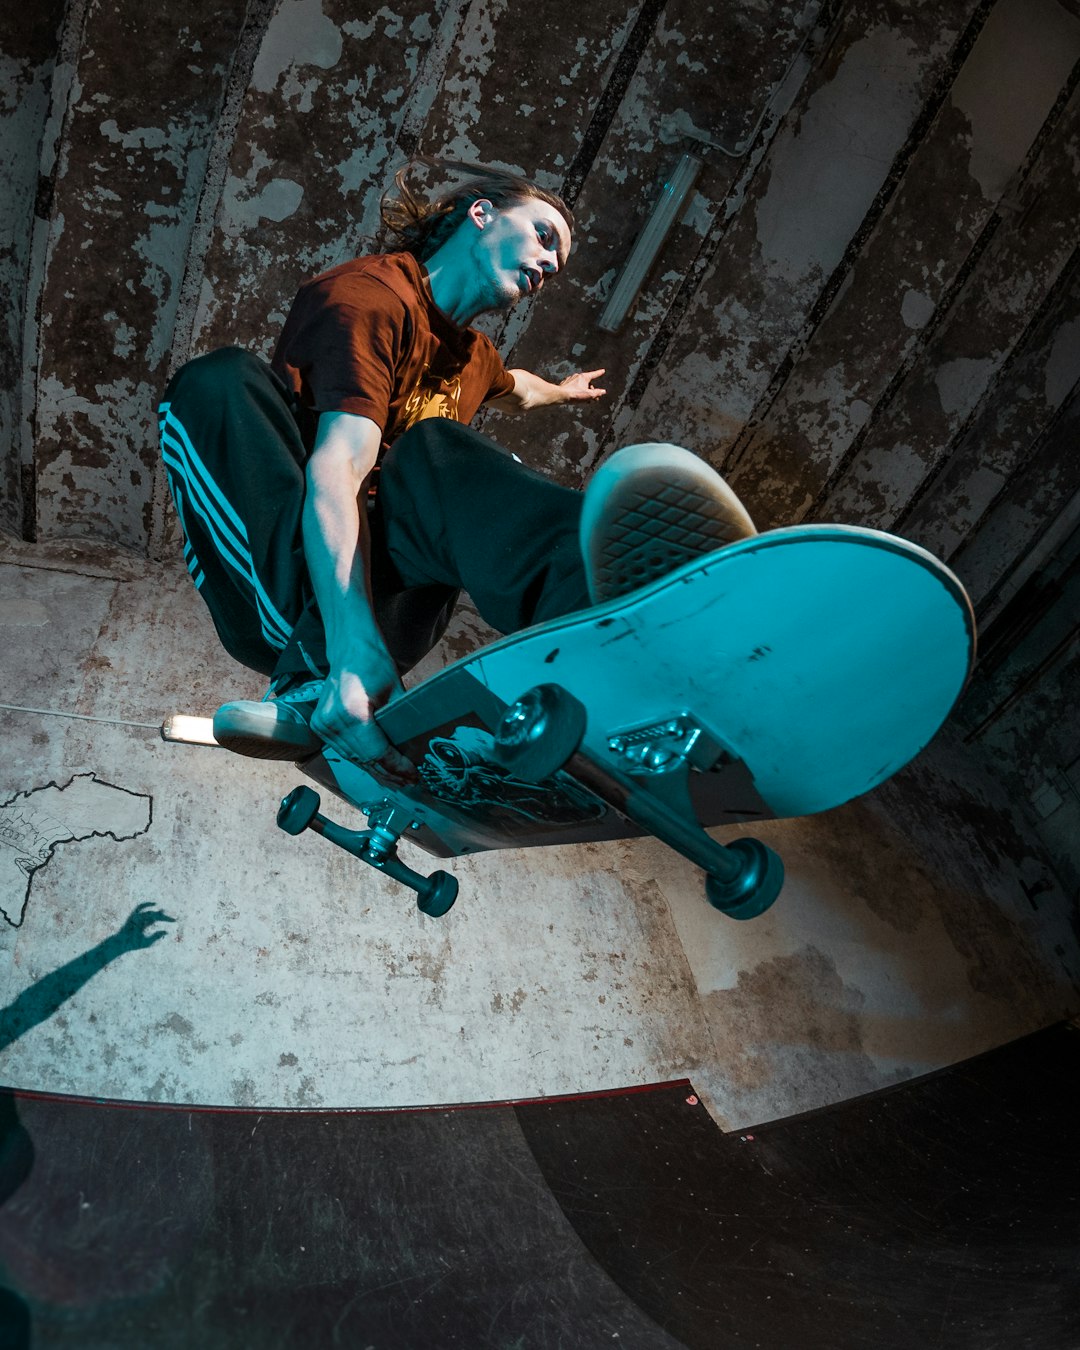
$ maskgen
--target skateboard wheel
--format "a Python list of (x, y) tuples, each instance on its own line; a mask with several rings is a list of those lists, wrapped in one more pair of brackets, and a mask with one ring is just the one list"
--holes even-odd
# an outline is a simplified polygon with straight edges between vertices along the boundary
[(527, 782), (541, 782), (560, 770), (577, 751), (584, 736), (587, 717), (584, 705), (566, 690), (555, 684), (544, 684), (531, 689), (506, 711), (495, 735), (494, 757), (500, 766)]
[(322, 802), (317, 792), (305, 786), (298, 786), (283, 799), (278, 810), (276, 819), (278, 826), (291, 835), (298, 835), (310, 826)]
[(746, 920), (756, 917), (770, 907), (779, 895), (784, 879), (783, 863), (779, 856), (759, 840), (741, 837), (726, 846), (729, 852), (739, 856), (744, 865), (734, 880), (725, 882), (712, 875), (706, 876), (706, 897), (711, 905), (729, 917), (740, 920)]
[(420, 911), (432, 917), (441, 917), (453, 906), (458, 894), (458, 882), (456, 877), (444, 871), (438, 871), (428, 876), (425, 888), (418, 893), (417, 904)]

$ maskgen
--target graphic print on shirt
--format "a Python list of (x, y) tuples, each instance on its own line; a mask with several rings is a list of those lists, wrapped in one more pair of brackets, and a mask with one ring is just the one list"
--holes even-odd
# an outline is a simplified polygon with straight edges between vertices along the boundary
[(432, 374), (428, 363), (423, 369), (405, 402), (400, 414), (398, 435), (402, 434), (419, 421), (439, 417), (460, 421), (461, 378), (458, 374), (448, 381)]

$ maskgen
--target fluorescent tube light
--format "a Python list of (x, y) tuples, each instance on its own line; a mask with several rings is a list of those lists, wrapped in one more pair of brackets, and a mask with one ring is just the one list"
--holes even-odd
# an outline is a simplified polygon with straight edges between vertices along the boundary
[(161, 732), (163, 740), (190, 744), (215, 746), (219, 744), (214, 737), (212, 718), (178, 714), (172, 714), (166, 718), (161, 728)]
[(601, 330), (615, 333), (623, 322), (668, 236), (702, 167), (703, 160), (685, 152), (664, 186), (663, 191), (635, 243), (621, 274), (616, 281), (598, 323)]

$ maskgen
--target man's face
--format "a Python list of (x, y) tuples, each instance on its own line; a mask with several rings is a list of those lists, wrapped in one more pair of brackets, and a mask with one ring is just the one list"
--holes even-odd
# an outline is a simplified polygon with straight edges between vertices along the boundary
[(485, 308), (507, 311), (524, 299), (538, 293), (545, 281), (565, 264), (571, 242), (570, 230), (559, 210), (538, 198), (530, 198), (523, 202), (500, 210), (485, 201), (474, 202), (468, 216), (477, 230), (473, 245), (473, 257), (485, 290)]

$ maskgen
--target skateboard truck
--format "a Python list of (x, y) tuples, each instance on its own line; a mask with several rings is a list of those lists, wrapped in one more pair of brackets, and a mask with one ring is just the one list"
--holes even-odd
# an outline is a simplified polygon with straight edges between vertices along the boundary
[(412, 814), (387, 801), (362, 807), (370, 828), (361, 832), (349, 830), (331, 821), (319, 813), (321, 801), (318, 793), (305, 786), (298, 786), (283, 799), (277, 814), (277, 824), (287, 833), (297, 836), (309, 827), (366, 863), (416, 891), (418, 909), (432, 917), (442, 917), (457, 899), (458, 881), (452, 874), (438, 870), (426, 878), (406, 866), (397, 855), (397, 844), (403, 832), (414, 825)]
[[(783, 884), (783, 863), (777, 854), (758, 839), (740, 838), (725, 846), (714, 840), (696, 823), (685, 786), (680, 790), (671, 774), (665, 795), (678, 801), (678, 809), (658, 795), (660, 763), (643, 758), (636, 772), (651, 776), (652, 788), (638, 782), (627, 773), (598, 759), (582, 745), (586, 722), (585, 706), (560, 686), (546, 683), (529, 691), (508, 708), (494, 738), (497, 762), (529, 781), (541, 781), (561, 769), (618, 812), (706, 871), (706, 895), (710, 904), (733, 919), (755, 918), (775, 901)], [(665, 750), (664, 763), (684, 765), (696, 735), (675, 754)], [(673, 723), (656, 728), (656, 732), (683, 740), (687, 728)], [(625, 757), (625, 744), (608, 746)]]

